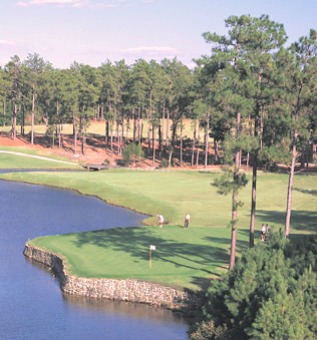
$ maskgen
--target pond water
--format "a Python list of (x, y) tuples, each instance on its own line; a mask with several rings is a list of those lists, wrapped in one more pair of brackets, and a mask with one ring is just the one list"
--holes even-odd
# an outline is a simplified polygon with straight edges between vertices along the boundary
[(31, 262), (23, 256), (24, 246), (27, 240), (40, 236), (92, 230), (116, 227), (140, 225), (144, 216), (121, 208), (110, 206), (95, 198), (82, 196), (68, 191), (11, 182), (0, 181), (0, 305), (1, 309), (0, 324), (0, 339), (134, 339), (187, 339), (188, 324), (180, 315), (162, 309), (144, 305), (111, 301), (101, 301), (63, 295), (60, 289), (58, 281), (44, 268)]

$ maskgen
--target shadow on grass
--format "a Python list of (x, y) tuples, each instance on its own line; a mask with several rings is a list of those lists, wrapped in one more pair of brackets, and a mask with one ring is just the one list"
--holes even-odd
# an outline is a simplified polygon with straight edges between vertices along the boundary
[[(143, 261), (147, 261), (149, 256), (149, 249), (150, 245), (156, 245), (155, 260), (173, 264), (175, 268), (180, 267), (191, 270), (193, 270), (192, 283), (196, 285), (200, 288), (205, 288), (207, 280), (209, 283), (211, 277), (218, 277), (223, 268), (227, 268), (229, 257), (228, 248), (222, 246), (218, 247), (216, 242), (229, 244), (228, 240), (211, 237), (209, 246), (205, 241), (209, 238), (203, 238), (201, 244), (197, 244), (191, 243), (190, 237), (188, 242), (183, 240), (178, 241), (169, 239), (167, 234), (161, 237), (147, 228), (117, 228), (115, 229), (101, 230), (93, 232), (83, 233), (77, 234), (75, 244), (79, 248), (86, 244), (92, 244), (96, 246), (126, 253), (133, 258), (133, 262)], [(201, 273), (201, 277), (198, 277), (199, 273)]]
[(293, 188), (294, 191), (297, 191), (301, 193), (310, 195), (315, 196), (317, 196), (317, 190), (310, 190), (298, 188)]
[[(317, 231), (317, 211), (293, 210), (291, 216), (291, 229), (298, 231), (304, 231), (313, 232)], [(258, 210), (256, 215), (262, 220), (269, 224), (273, 225), (280, 224), (284, 225), (285, 221), (285, 212)]]

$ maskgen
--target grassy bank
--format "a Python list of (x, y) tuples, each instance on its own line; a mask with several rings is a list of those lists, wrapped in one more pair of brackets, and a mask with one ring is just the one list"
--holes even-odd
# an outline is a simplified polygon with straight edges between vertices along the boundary
[(5, 147), (1, 146), (0, 151), (0, 169), (59, 169), (78, 169), (82, 168), (75, 162), (71, 162), (67, 159), (62, 157), (53, 157), (51, 156), (47, 157), (41, 154), (35, 150), (24, 149), (12, 147)]
[[(1, 178), (72, 189), (85, 194), (96, 196), (112, 204), (126, 207), (153, 216), (145, 221), (148, 226), (139, 228), (124, 228), (41, 238), (32, 241), (38, 246), (53, 250), (65, 256), (73, 273), (80, 276), (103, 277), (132, 278), (197, 289), (203, 286), (210, 278), (214, 277), (226, 269), (229, 255), (230, 237), (230, 230), (227, 226), (230, 219), (231, 197), (220, 196), (211, 184), (220, 173), (180, 171), (142, 171), (118, 169), (99, 172), (49, 173), (21, 173), (1, 174)], [(283, 226), (285, 215), (287, 180), (287, 175), (279, 174), (266, 174), (260, 172), (258, 182), (257, 223), (257, 242), (261, 223), (279, 226)], [(298, 234), (316, 231), (317, 205), (315, 186), (317, 175), (299, 175), (295, 176), (292, 221), (292, 232)], [(238, 253), (248, 245), (248, 235), (250, 195), (250, 184), (240, 192), (240, 199), (245, 205), (239, 210)], [(156, 214), (164, 214), (168, 224), (162, 230), (156, 226)], [(181, 228), (185, 212), (191, 213), (191, 224), (188, 230)], [(149, 247), (152, 243), (158, 248), (153, 253), (153, 266), (149, 269)], [(33, 160), (33, 166), (37, 167), (37, 160)]]

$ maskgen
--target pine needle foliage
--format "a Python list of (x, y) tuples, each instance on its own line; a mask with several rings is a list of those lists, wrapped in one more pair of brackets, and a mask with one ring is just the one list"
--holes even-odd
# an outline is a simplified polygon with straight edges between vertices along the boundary
[[(198, 339), (197, 334), (204, 333), (204, 339), (222, 339), (221, 334), (214, 331), (222, 329), (226, 331), (227, 339), (314, 339), (317, 335), (317, 264), (316, 260), (317, 250), (317, 236), (313, 235), (290, 240), (285, 238), (282, 231), (272, 232), (269, 240), (247, 250), (236, 264), (232, 271), (228, 272), (220, 279), (212, 282), (206, 293), (206, 301), (203, 307), (203, 321), (193, 334), (192, 339)], [(206, 325), (211, 324), (210, 333), (206, 332)]]

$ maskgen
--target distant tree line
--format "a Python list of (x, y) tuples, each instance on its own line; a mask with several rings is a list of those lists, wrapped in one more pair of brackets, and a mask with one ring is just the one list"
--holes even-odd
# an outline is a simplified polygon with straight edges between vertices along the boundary
[[(204, 150), (203, 164), (208, 165), (208, 136), (213, 138), (215, 151), (214, 162), (222, 161), (219, 156), (219, 150), (228, 136), (245, 141), (240, 154), (246, 162), (268, 167), (284, 159), (279, 152), (296, 146), (295, 155), (301, 154), (303, 162), (312, 158), (312, 146), (316, 141), (315, 130), (316, 120), (314, 107), (315, 65), (315, 31), (311, 31), (310, 35), (293, 44), (291, 48), (285, 49), (286, 36), (282, 25), (271, 22), (266, 15), (256, 19), (246, 16), (239, 18), (232, 17), (226, 23), (230, 29), (227, 36), (205, 33), (204, 38), (212, 47), (210, 56), (203, 56), (196, 61), (196, 67), (192, 70), (176, 59), (165, 59), (160, 62), (139, 59), (132, 65), (127, 65), (124, 60), (113, 63), (109, 61), (95, 67), (74, 62), (68, 69), (57, 69), (35, 52), (22, 61), (16, 54), (0, 71), (0, 125), (12, 125), (12, 138), (16, 137), (18, 124), (23, 135), (25, 125), (31, 126), (30, 143), (34, 144), (34, 124), (45, 124), (49, 135), (56, 137), (58, 144), (62, 148), (62, 124), (72, 123), (75, 146), (78, 139), (83, 141), (83, 153), (87, 127), (92, 118), (105, 121), (105, 139), (111, 151), (121, 154), (123, 146), (129, 142), (127, 130), (133, 131), (133, 142), (140, 144), (144, 135), (147, 142), (148, 154), (154, 158), (162, 154), (163, 148), (168, 154), (168, 160), (172, 161), (175, 145), (179, 147), (179, 164), (183, 164), (183, 146), (190, 147), (192, 151), (190, 159), (192, 165), (199, 164), (199, 151)], [(192, 120), (192, 136), (183, 136), (184, 118)], [(236, 129), (236, 116), (239, 112), (241, 120), (238, 134), (231, 133)], [(119, 147), (114, 150), (114, 139)]]
[[(34, 144), (34, 124), (45, 124), (48, 135), (56, 138), (58, 145), (62, 148), (62, 125), (68, 123), (73, 124), (74, 149), (78, 153), (77, 141), (81, 140), (83, 154), (88, 126), (92, 119), (105, 121), (104, 135), (107, 147), (111, 152), (121, 155), (123, 147), (131, 141), (127, 136), (132, 134), (132, 142), (139, 144), (146, 142), (147, 156), (151, 156), (154, 162), (165, 150), (170, 166), (174, 157), (173, 153), (176, 145), (180, 146), (180, 164), (183, 164), (183, 119), (188, 118), (193, 120), (194, 129), (191, 163), (198, 164), (199, 158), (198, 144), (206, 146), (208, 139), (208, 114), (195, 110), (193, 105), (195, 98), (195, 72), (176, 59), (171, 60), (165, 59), (159, 63), (153, 60), (149, 62), (139, 59), (129, 67), (124, 60), (114, 63), (107, 61), (99, 67), (93, 67), (75, 62), (67, 69), (56, 69), (36, 53), (30, 55), (22, 62), (18, 56), (14, 56), (0, 71), (0, 98), (2, 109), (0, 124), (12, 126), (12, 138), (16, 138), (18, 125), (22, 127), (20, 133), (24, 136), (24, 126), (31, 126), (30, 143)], [(205, 164), (207, 165), (207, 146), (206, 148)], [(202, 143), (202, 131), (205, 140)]]

